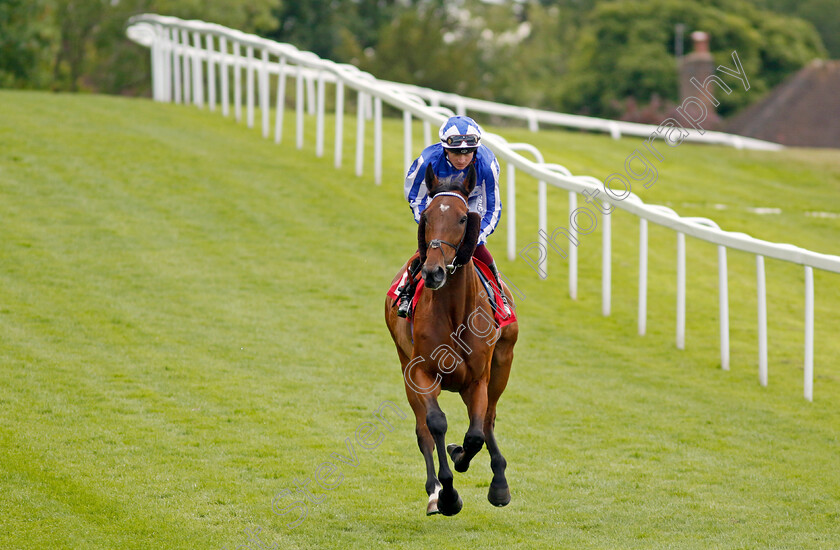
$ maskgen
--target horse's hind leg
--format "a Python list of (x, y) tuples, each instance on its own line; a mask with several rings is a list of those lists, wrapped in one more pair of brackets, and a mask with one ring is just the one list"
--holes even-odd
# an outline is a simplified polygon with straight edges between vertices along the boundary
[(510, 502), (511, 497), (507, 481), (505, 476), (506, 460), (501, 453), (494, 433), (497, 403), (506, 386), (509, 377), (513, 356), (513, 349), (517, 336), (517, 330), (513, 329), (508, 336), (503, 334), (495, 349), (492, 361), (490, 382), (488, 388), (488, 404), (484, 424), (484, 432), (487, 446), (491, 459), (491, 468), (493, 472), (493, 476), (488, 493), (488, 501), (495, 506), (505, 506)]
[(489, 408), (487, 417), (485, 421), (485, 435), (487, 447), (491, 458), (491, 468), (493, 472), (493, 476), (488, 493), (488, 501), (495, 506), (505, 506), (510, 502), (511, 496), (505, 474), (506, 464), (506, 460), (500, 450), (494, 434), (495, 416), (495, 403), (490, 411)]

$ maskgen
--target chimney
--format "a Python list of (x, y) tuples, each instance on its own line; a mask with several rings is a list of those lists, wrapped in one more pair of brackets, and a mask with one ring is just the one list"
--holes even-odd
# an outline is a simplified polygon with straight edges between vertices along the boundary
[(703, 31), (693, 31), (691, 35), (693, 46), (692, 52), (683, 57), (679, 62), (679, 84), (680, 102), (691, 96), (704, 103), (708, 111), (705, 128), (709, 130), (708, 126), (715, 126), (720, 122), (720, 118), (716, 113), (714, 105), (690, 83), (692, 77), (703, 83), (709, 75), (714, 74), (715, 70), (714, 60), (710, 52), (709, 41), (709, 34)]
[(693, 52), (699, 56), (704, 56), (711, 60), (711, 56), (709, 48), (709, 34), (703, 31), (695, 31), (690, 35), (693, 42)]

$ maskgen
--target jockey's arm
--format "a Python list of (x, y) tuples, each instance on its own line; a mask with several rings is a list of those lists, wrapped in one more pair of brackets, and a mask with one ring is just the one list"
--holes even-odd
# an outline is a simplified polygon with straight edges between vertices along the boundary
[(478, 198), (483, 202), (483, 214), (481, 222), (481, 229), (479, 237), (479, 243), (484, 243), (489, 235), (494, 232), (500, 220), (502, 206), (500, 198), (499, 181), (500, 168), (497, 160), (494, 158), (483, 167), (481, 176), (483, 179), (483, 197)]
[(426, 159), (422, 155), (414, 161), (408, 171), (404, 186), (404, 195), (409, 204), (414, 216), (415, 222), (419, 223), (420, 215), (425, 204), (427, 193), (424, 180), (424, 171), (420, 169), (423, 168)]

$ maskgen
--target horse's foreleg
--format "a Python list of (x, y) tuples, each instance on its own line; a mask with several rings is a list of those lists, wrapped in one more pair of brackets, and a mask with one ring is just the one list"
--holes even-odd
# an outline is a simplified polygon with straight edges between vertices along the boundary
[(437, 447), (439, 464), (438, 478), (442, 486), (438, 501), (438, 509), (443, 515), (450, 516), (457, 514), (461, 509), (463, 504), (462, 499), (454, 488), (453, 481), (453, 474), (448, 464), (447, 454), (445, 448), (445, 436), (447, 429), (446, 417), (438, 405), (436, 397), (426, 398), (426, 406), (427, 410), (426, 423)]
[(435, 444), (426, 422), (426, 410), (425, 405), (413, 390), (406, 388), (409, 402), (415, 415), (416, 423), (416, 433), (418, 445), (425, 461), (427, 477), (425, 487), (429, 500), (427, 506), (427, 515), (431, 515), (439, 513), (438, 506), (438, 500), (441, 486), (435, 473), (434, 452)]
[[(417, 443), (424, 458), (427, 476), (425, 487), (429, 500), (427, 506), (426, 514), (431, 515), (439, 513), (438, 506), (438, 501), (441, 485), (435, 473), (434, 452), (435, 444), (426, 422), (426, 405), (422, 397), (406, 384), (405, 388), (408, 401), (415, 415)], [(399, 355), (404, 369), (409, 360), (400, 350)]]
[(462, 399), (467, 406), (470, 425), (464, 437), (463, 445), (451, 444), (446, 448), (453, 461), (455, 470), (459, 472), (466, 472), (472, 459), (481, 449), (485, 442), (485, 431), (484, 426), (488, 402), (487, 389), (487, 380), (478, 380), (461, 393)]

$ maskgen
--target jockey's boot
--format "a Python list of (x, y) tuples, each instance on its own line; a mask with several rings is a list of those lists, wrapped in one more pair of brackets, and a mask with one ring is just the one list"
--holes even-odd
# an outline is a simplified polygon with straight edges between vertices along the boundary
[(414, 281), (415, 277), (421, 266), (419, 258), (415, 258), (408, 269), (409, 275), (408, 279), (399, 296), (398, 317), (406, 318), (409, 314), (415, 290), (416, 285)]
[(495, 261), (488, 266), (495, 278), (499, 289), (500, 296), (505, 307), (507, 311), (505, 317), (510, 315), (511, 311), (508, 300), (505, 294), (503, 287)]
[(412, 281), (408, 281), (400, 293), (399, 298), (399, 304), (397, 312), (398, 317), (407, 318), (409, 314), (414, 293), (414, 285)]

